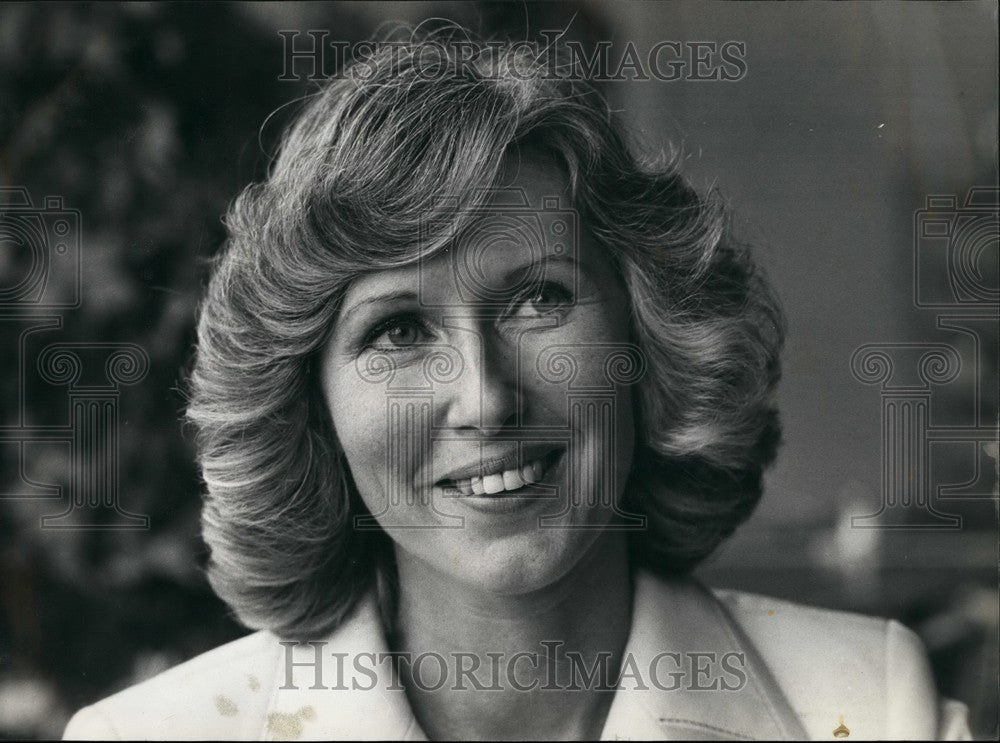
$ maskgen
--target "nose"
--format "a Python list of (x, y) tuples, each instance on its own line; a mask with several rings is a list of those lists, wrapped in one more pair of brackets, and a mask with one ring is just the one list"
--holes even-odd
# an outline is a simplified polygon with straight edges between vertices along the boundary
[(516, 351), (490, 328), (477, 323), (463, 322), (448, 322), (455, 329), (453, 342), (460, 350), (464, 363), (463, 373), (447, 387), (443, 422), (450, 429), (472, 429), (487, 431), (512, 425), (516, 419), (519, 402), (516, 367), (517, 361)]

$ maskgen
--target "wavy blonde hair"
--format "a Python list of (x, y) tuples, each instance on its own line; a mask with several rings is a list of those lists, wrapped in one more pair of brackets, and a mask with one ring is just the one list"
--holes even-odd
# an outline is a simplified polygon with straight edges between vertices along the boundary
[(561, 74), (560, 50), (486, 44), (432, 34), (383, 49), (331, 81), (309, 100), (286, 134), (267, 180), (247, 187), (227, 213), (228, 243), (218, 258), (202, 305), (187, 417), (194, 424), (204, 482), (203, 535), (212, 552), (207, 573), (212, 585), (245, 625), (298, 639), (320, 636), (335, 628), (374, 584), (391, 585), (395, 572), (385, 533), (352, 529), (352, 517), (364, 512), (318, 389), (316, 355), (332, 327), (347, 285), (362, 273), (413, 263), (420, 224), (443, 224), (441, 235), (456, 233), (486, 183), (497, 183), (505, 154), (532, 147), (557, 161), (568, 175), (574, 204), (585, 226), (611, 256), (630, 297), (632, 333), (647, 357), (648, 371), (637, 387), (638, 441), (623, 507), (648, 517), (648, 528), (630, 535), (633, 561), (660, 572), (688, 572), (749, 516), (761, 494), (763, 470), (775, 456), (780, 433), (772, 393), (777, 380), (784, 325), (778, 303), (744, 246), (735, 240), (718, 198), (696, 194), (672, 162), (641, 162), (631, 154), (600, 94), (575, 76)]

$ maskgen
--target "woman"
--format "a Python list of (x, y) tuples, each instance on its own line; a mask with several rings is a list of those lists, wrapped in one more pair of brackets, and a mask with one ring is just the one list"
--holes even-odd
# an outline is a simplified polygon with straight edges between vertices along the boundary
[(732, 240), (718, 203), (695, 195), (672, 164), (638, 165), (598, 97), (550, 56), (526, 49), (429, 38), (391, 46), (357, 64), (313, 98), (288, 133), (268, 180), (245, 190), (229, 213), (230, 243), (216, 266), (201, 314), (189, 417), (196, 427), (207, 496), (202, 517), (212, 585), (245, 625), (258, 631), (81, 711), (70, 723), (65, 737), (553, 739), (650, 738), (948, 737), (964, 731), (960, 704), (938, 703), (920, 641), (898, 623), (814, 609), (734, 592), (709, 592), (685, 576), (748, 516), (761, 495), (761, 473), (774, 457), (780, 433), (772, 399), (783, 333), (779, 308), (746, 249)]

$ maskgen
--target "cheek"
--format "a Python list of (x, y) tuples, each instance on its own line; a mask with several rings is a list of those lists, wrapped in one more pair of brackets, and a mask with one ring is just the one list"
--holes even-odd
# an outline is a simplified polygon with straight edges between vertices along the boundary
[[(645, 366), (635, 355), (640, 352), (632, 343), (626, 312), (627, 304), (623, 296), (620, 301), (581, 305), (565, 324), (546, 332), (526, 335), (521, 351), (526, 362), (524, 385), (529, 410), (534, 410), (534, 420), (544, 419), (547, 424), (575, 429), (583, 446), (572, 466), (606, 473), (614, 468), (614, 488), (621, 489), (632, 466), (636, 435), (634, 381), (623, 369), (641, 369)], [(626, 383), (618, 383), (619, 374), (629, 378)]]
[(570, 395), (578, 395), (588, 390), (601, 394), (605, 391), (611, 392), (631, 409), (631, 380), (624, 385), (622, 377), (628, 377), (639, 350), (631, 341), (631, 334), (623, 300), (614, 303), (607, 301), (582, 305), (561, 325), (552, 329), (524, 335), (521, 349), (525, 382), (539, 394), (558, 397), (565, 403)]
[(386, 399), (382, 386), (367, 382), (360, 377), (352, 365), (345, 369), (324, 369), (323, 395), (339, 443), (361, 495), (365, 497), (379, 481), (377, 463), (382, 463), (384, 468), (385, 425), (386, 417), (385, 409)]

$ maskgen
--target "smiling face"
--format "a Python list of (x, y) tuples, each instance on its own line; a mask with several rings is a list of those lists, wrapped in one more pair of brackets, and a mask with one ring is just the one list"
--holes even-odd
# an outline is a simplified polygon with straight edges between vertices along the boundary
[(551, 197), (567, 198), (566, 180), (552, 167), (528, 160), (513, 168), (507, 186), (522, 194), (528, 205), (507, 207), (499, 197), (448, 249), (419, 264), (362, 275), (347, 290), (336, 324), (322, 355), (322, 391), (360, 498), (395, 543), (398, 563), (413, 561), (467, 584), (499, 593), (523, 593), (544, 588), (576, 566), (614, 516), (632, 459), (634, 428), (630, 389), (609, 379), (608, 364), (629, 351), (628, 304), (617, 273), (601, 247), (575, 225), (572, 213), (552, 207)]

